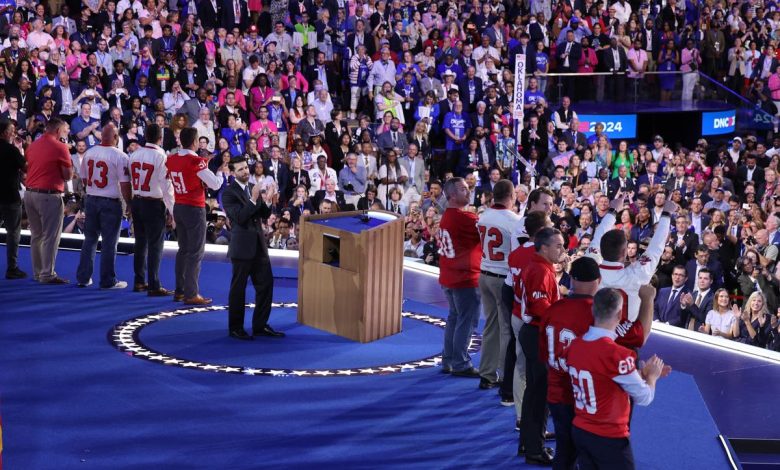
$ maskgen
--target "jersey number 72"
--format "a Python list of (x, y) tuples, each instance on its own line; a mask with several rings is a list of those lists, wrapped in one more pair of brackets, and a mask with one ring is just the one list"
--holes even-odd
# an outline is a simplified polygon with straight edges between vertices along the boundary
[(504, 242), (502, 233), (498, 228), (479, 225), (478, 227), (480, 234), (481, 242), (483, 249), (483, 258), (489, 259), (491, 261), (505, 261), (505, 253), (502, 251), (495, 251), (502, 246)]

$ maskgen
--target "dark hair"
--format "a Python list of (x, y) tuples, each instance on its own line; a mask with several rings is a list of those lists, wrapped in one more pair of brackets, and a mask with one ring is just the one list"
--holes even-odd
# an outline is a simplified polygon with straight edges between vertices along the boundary
[(545, 212), (541, 211), (532, 211), (526, 215), (524, 223), (526, 232), (529, 238), (533, 238), (540, 230), (548, 225), (549, 218)]
[(680, 264), (678, 264), (673, 267), (673, 271), (676, 270), (683, 270), (684, 273), (687, 278), (687, 270), (685, 266)]
[(197, 141), (198, 135), (198, 131), (194, 128), (190, 127), (186, 127), (181, 130), (180, 135), (180, 140), (182, 148), (188, 149)]
[(228, 167), (230, 171), (234, 171), (236, 165), (243, 162), (247, 164), (247, 160), (245, 157), (241, 156), (239, 157), (231, 158), (231, 159), (228, 163)]
[(542, 246), (550, 244), (552, 239), (556, 236), (562, 236), (561, 232), (558, 229), (550, 227), (545, 227), (537, 232), (534, 238), (534, 247), (536, 252), (539, 252)]
[(621, 229), (614, 229), (605, 233), (602, 238), (600, 244), (600, 250), (603, 259), (607, 261), (619, 261), (620, 254), (627, 242), (625, 232)]
[(156, 123), (152, 123), (146, 126), (145, 133), (146, 141), (150, 143), (155, 144), (159, 141), (162, 136), (162, 130)]
[(548, 195), (554, 199), (555, 197), (554, 193), (548, 188), (539, 187), (535, 189), (529, 194), (528, 199), (528, 205), (535, 204), (539, 202), (541, 195), (545, 194)]
[(713, 280), (712, 272), (707, 268), (700, 268), (697, 275), (700, 274), (704, 273), (708, 275), (711, 281)]
[(12, 121), (3, 119), (5, 120), (0, 121), (0, 135), (4, 134), (8, 129), (9, 127), (13, 125)]
[(696, 247), (696, 251), (697, 253), (702, 252), (709, 252), (709, 248), (704, 244), (700, 244)]
[(506, 179), (499, 180), (494, 186), (493, 189), (494, 200), (501, 201), (514, 196), (514, 186), (511, 181)]

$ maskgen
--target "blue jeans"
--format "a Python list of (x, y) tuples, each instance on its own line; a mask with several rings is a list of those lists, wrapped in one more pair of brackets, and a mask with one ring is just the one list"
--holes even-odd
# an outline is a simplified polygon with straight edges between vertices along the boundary
[(107, 288), (112, 287), (116, 284), (115, 265), (116, 251), (122, 220), (122, 206), (120, 200), (87, 195), (85, 203), (85, 215), (84, 242), (82, 246), (80, 260), (77, 272), (77, 283), (86, 285), (92, 275), (98, 240), (98, 236), (102, 236), (100, 268), (100, 288)]
[(449, 304), (449, 314), (445, 331), (442, 367), (458, 371), (472, 368), (471, 358), (468, 352), (468, 347), (472, 333), (478, 323), (480, 312), (480, 296), (479, 287), (454, 289), (443, 288)]

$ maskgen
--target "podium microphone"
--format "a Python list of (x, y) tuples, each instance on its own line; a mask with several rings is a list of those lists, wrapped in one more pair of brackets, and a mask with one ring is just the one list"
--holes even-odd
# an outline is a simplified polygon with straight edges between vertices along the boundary
[(367, 223), (370, 221), (370, 217), (368, 214), (368, 210), (363, 210), (360, 216), (360, 218), (361, 222), (366, 223)]

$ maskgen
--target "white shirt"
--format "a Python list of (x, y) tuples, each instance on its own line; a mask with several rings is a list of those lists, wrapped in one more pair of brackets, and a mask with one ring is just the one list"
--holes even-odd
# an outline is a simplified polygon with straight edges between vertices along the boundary
[(155, 144), (147, 144), (130, 155), (130, 171), (133, 195), (151, 198), (162, 199), (168, 211), (172, 213), (175, 200), (172, 182), (169, 177), (166, 165), (167, 157), (163, 149)]
[(129, 158), (124, 152), (115, 147), (100, 144), (89, 149), (81, 161), (80, 174), (84, 180), (87, 195), (118, 199), (121, 197), (120, 183), (130, 183)]
[(518, 215), (508, 209), (487, 208), (479, 218), (477, 226), (481, 235), (482, 251), (482, 259), (479, 269), (506, 276), (509, 272), (508, 259), (512, 245), (512, 235), (520, 219)]

